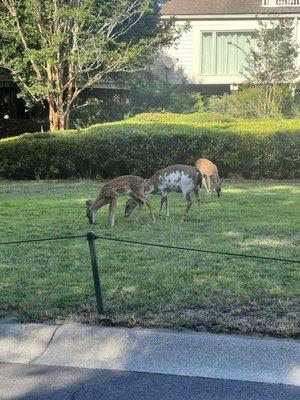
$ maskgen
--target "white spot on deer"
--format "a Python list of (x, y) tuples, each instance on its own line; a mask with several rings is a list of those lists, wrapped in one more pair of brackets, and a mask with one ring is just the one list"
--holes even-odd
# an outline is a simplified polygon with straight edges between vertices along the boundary
[(170, 191), (187, 193), (193, 190), (194, 188), (194, 183), (192, 178), (188, 174), (183, 171), (182, 171), (177, 170), (172, 172), (164, 174), (164, 178), (163, 182), (159, 185), (159, 190), (163, 191), (167, 189)]

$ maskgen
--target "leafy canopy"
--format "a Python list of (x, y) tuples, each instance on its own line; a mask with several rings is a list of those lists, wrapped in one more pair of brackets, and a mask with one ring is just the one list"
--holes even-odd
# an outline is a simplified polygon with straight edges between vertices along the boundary
[(281, 19), (267, 21), (259, 21), (259, 28), (254, 32), (255, 45), (251, 50), (247, 58), (247, 65), (244, 69), (244, 74), (249, 83), (260, 84), (278, 84), (289, 83), (295, 80), (300, 75), (295, 64), (298, 53), (298, 46), (295, 41), (294, 36), (294, 29), (292, 20)]
[(0, 0), (0, 66), (9, 70), (21, 91), (21, 96), (29, 103), (47, 99), (53, 111), (63, 116), (68, 115), (73, 102), (83, 90), (121, 73), (134, 71), (141, 68), (154, 57), (155, 53), (162, 47), (171, 43), (179, 31), (175, 29), (172, 20), (164, 21), (159, 18), (159, 6), (157, 0)]

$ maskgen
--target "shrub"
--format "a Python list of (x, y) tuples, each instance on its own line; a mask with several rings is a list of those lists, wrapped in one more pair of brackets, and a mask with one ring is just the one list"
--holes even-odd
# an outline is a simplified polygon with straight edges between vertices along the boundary
[[(106, 91), (101, 94), (101, 98), (97, 97), (94, 91), (90, 90), (83, 93), (76, 103), (70, 114), (70, 127), (76, 129), (81, 129), (89, 126), (93, 124), (121, 120), (140, 113), (151, 112), (167, 112), (182, 113), (203, 112), (206, 106), (203, 98), (201, 94), (184, 82), (174, 85), (156, 78), (151, 72), (144, 71), (133, 77), (131, 75), (131, 81), (126, 84), (129, 96), (129, 104), (124, 104), (119, 101), (119, 90), (114, 90)], [(124, 80), (118, 84), (124, 87)]]
[(262, 87), (245, 87), (240, 90), (219, 97), (217, 96), (213, 96), (208, 99), (208, 110), (240, 118), (280, 118), (283, 116), (289, 117), (293, 116), (293, 109), (297, 102), (297, 100), (293, 98), (291, 88), (287, 87), (277, 87), (274, 93), (272, 102), (266, 102), (266, 88)]
[(150, 72), (144, 72), (137, 75), (136, 79), (131, 84), (130, 89), (130, 102), (128, 108), (129, 115), (134, 115), (138, 113), (147, 112), (162, 112), (185, 113), (200, 112), (204, 111), (205, 105), (204, 101), (200, 93), (193, 89), (185, 82), (178, 84), (172, 84), (157, 78)]
[(223, 120), (200, 122), (203, 114), (194, 114), (181, 116), (170, 114), (146, 114), (126, 121), (96, 125), (84, 130), (33, 134), (29, 134), (0, 141), (0, 177), (10, 179), (59, 178), (81, 177), (86, 178), (102, 177), (109, 178), (125, 174), (136, 174), (146, 177), (162, 167), (176, 163), (193, 164), (198, 157), (203, 156), (212, 160), (219, 166), (221, 177), (228, 177), (237, 174), (246, 178), (291, 178), (300, 177), (298, 151), (300, 143), (299, 120), (271, 120), (255, 121)]
[(104, 122), (114, 121), (123, 119), (125, 114), (128, 113), (128, 109), (127, 105), (121, 104), (118, 99), (118, 95), (108, 94), (103, 94), (101, 98), (93, 97), (79, 98), (75, 106), (72, 110), (70, 114), (70, 128), (79, 129), (87, 127), (93, 124), (96, 124)]

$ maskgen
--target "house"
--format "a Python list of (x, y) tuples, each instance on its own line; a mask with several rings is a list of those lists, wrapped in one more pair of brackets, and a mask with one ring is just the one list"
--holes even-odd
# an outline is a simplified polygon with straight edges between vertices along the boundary
[[(244, 80), (241, 71), (245, 63), (246, 55), (250, 48), (252, 40), (252, 34), (258, 27), (258, 19), (265, 20), (277, 18), (287, 18), (292, 20), (295, 28), (295, 39), (300, 45), (300, 0), (170, 0), (162, 5), (161, 12), (163, 18), (174, 17), (178, 25), (185, 25), (188, 21), (189, 29), (182, 34), (178, 42), (159, 55), (155, 63), (156, 70), (160, 78), (165, 79), (172, 83), (179, 83), (184, 79), (190, 84), (197, 87), (204, 92), (220, 94), (236, 89)], [(296, 62), (300, 68), (300, 56)]]

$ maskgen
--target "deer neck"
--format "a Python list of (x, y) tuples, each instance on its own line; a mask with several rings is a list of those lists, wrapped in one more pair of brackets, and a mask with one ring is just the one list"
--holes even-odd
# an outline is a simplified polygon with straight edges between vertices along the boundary
[(145, 192), (146, 194), (150, 194), (154, 192), (155, 190), (155, 186), (156, 186), (155, 184), (154, 177), (150, 178), (146, 183), (145, 188)]
[(91, 211), (95, 212), (101, 208), (103, 206), (108, 203), (108, 201), (107, 199), (103, 197), (101, 197), (97, 198), (94, 202), (94, 203), (91, 204), (90, 209)]

